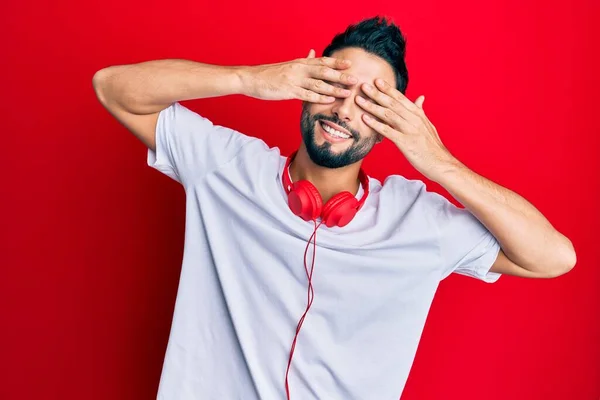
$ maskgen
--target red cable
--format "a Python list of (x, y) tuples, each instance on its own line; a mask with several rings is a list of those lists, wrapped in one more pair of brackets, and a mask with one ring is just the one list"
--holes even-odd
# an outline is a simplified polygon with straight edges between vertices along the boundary
[[(314, 297), (314, 289), (312, 285), (312, 274), (314, 269), (314, 265), (316, 252), (316, 234), (317, 230), (323, 222), (322, 220), (317, 226), (316, 220), (313, 220), (315, 228), (307, 244), (304, 254), (304, 265), (308, 280), (307, 307), (304, 313), (298, 323), (295, 336), (291, 347), (286, 374), (285, 385), (286, 389), (287, 399), (290, 400), (288, 381), (288, 375), (298, 335), (306, 315), (312, 304)], [(310, 274), (306, 262), (306, 255), (311, 241), (314, 236), (313, 254)]]

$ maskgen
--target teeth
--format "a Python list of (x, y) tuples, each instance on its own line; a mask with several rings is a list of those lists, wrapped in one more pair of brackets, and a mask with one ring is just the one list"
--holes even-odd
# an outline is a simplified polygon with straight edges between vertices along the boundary
[(330, 126), (323, 123), (321, 123), (322, 126), (324, 130), (333, 136), (346, 139), (350, 138), (350, 136), (344, 133), (334, 129), (330, 127)]

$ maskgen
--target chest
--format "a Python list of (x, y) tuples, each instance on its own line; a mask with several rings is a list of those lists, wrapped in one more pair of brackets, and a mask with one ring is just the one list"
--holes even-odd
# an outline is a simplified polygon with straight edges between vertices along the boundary
[(275, 177), (251, 179), (250, 175), (235, 180), (236, 174), (211, 177), (196, 193), (199, 212), (222, 284), (254, 305), (266, 301), (273, 306), (297, 313), (305, 308), (308, 298), (310, 274), (315, 307), (342, 312), (359, 309), (366, 313), (375, 312), (391, 305), (401, 307), (409, 303), (419, 291), (437, 284), (439, 272), (439, 250), (436, 243), (434, 230), (427, 228), (421, 213), (405, 212), (401, 209), (383, 212), (378, 193), (373, 193), (352, 222), (343, 228), (321, 226), (315, 231), (313, 221), (304, 221), (292, 213), (288, 205), (285, 193)]

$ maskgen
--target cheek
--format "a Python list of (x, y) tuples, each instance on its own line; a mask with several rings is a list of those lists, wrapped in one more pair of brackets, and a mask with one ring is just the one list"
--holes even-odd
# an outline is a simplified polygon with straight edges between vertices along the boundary
[(332, 107), (326, 105), (316, 104), (312, 104), (308, 105), (307, 108), (308, 113), (312, 116), (319, 114), (326, 115), (332, 115), (331, 108)]
[(364, 112), (360, 114), (360, 115), (357, 128), (361, 134), (362, 138), (369, 138), (378, 135), (378, 132), (369, 125), (365, 123), (362, 115)]

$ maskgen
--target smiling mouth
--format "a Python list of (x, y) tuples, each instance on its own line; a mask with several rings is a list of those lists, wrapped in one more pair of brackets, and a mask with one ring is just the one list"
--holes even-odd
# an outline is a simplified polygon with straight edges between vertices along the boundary
[(319, 119), (319, 123), (324, 131), (328, 133), (331, 136), (335, 138), (344, 139), (349, 139), (353, 137), (352, 135), (342, 128), (332, 123), (326, 121), (320, 120)]

